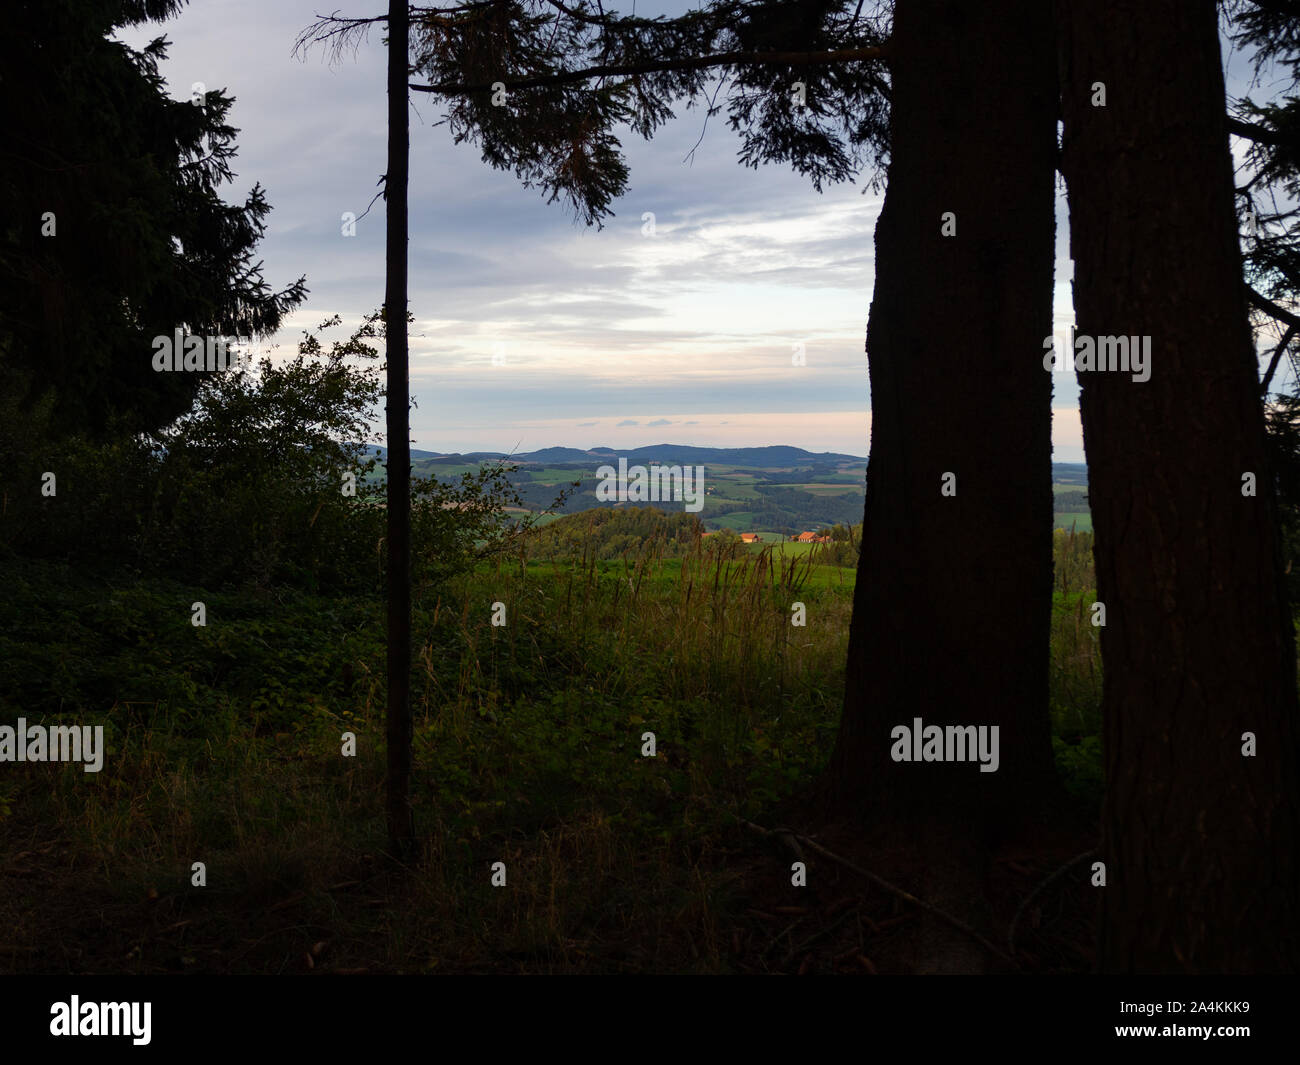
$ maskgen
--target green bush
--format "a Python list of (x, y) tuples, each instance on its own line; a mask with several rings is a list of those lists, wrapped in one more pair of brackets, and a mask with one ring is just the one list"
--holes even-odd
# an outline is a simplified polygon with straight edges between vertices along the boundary
[[(277, 365), (265, 357), (256, 369), (211, 374), (203, 383), (190, 413), (152, 438), (112, 435), (105, 441), (58, 433), (50, 423), (51, 396), (27, 410), (19, 410), (9, 388), (0, 399), (0, 441), (8, 450), (0, 544), (24, 556), (70, 561), (96, 569), (133, 571), (213, 588), (287, 585), (318, 593), (375, 591), (382, 583), (386, 543), (384, 486), (368, 477), (378, 460), (366, 449), (383, 391), (373, 341), (383, 336), (383, 316), (372, 313), (350, 337), (325, 349), (317, 335), (305, 332), (294, 358)], [(421, 588), (437, 585), (515, 528), (502, 509), (516, 501), (502, 469), (487, 468), (455, 485), (417, 478), (412, 487), (412, 573)], [(44, 472), (55, 474), (55, 495), (41, 494)], [(321, 332), (340, 324), (337, 315), (319, 326)]]

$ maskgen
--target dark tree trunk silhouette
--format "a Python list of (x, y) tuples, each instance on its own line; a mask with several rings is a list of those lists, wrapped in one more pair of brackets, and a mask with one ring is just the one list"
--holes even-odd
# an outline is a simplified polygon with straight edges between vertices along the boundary
[(409, 379), (407, 321), (408, 256), (407, 251), (409, 141), (408, 106), (408, 60), (409, 13), (405, 0), (391, 0), (389, 9), (388, 102), (388, 163), (384, 187), (386, 203), (386, 284), (385, 307), (387, 376), (386, 430), (388, 451), (386, 460), (388, 585), (387, 706), (387, 823), (392, 853), (401, 858), (409, 853), (415, 836), (409, 795), (412, 758), (412, 726), (409, 697), (411, 655)]
[[(1264, 419), (1244, 297), (1214, 0), (1072, 0), (1061, 5), (1063, 93), (1078, 333), (1151, 337), (1150, 380), (1134, 381), (1130, 372), (1080, 372), (1081, 404), (1089, 468), (1099, 597), (1107, 613), (1103, 630), (1106, 790), (1103, 814), (1100, 965), (1106, 971), (1294, 972), (1299, 954), (1297, 716), (1294, 632), (1283, 592), (1273, 487), (1266, 468)], [(1257, 754), (1243, 757), (1243, 733), (1254, 733)], [(1093, 105), (1098, 82), (1104, 84), (1105, 106)], [(1242, 494), (1246, 475), (1256, 478), (1255, 494)]]
[[(934, 861), (962, 869), (961, 886), (932, 884), (932, 896), (979, 893), (987, 834), (1017, 810), (1039, 806), (1052, 778), (1048, 709), (1052, 505), (1050, 428), (1051, 378), (1042, 366), (1043, 339), (1052, 332), (1057, 86), (1050, 7), (1039, 0), (999, 0), (967, 5), (944, 0), (897, 0), (891, 48), (893, 87), (890, 181), (876, 232), (876, 281), (867, 336), (873, 422), (863, 532), (850, 637), (846, 700), (829, 782), (840, 803), (925, 840)], [(998, 725), (1001, 766), (985, 774), (974, 764), (894, 762), (890, 730), (916, 718), (926, 725)], [(955, 497), (940, 493), (946, 474), (955, 475)], [(953, 214), (956, 236), (942, 235), (945, 212)]]

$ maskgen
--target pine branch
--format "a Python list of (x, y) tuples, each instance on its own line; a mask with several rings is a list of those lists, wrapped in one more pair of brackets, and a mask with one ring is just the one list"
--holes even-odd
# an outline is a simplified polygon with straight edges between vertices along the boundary
[(495, 86), (502, 85), (508, 90), (519, 90), (568, 84), (603, 76), (633, 75), (706, 68), (713, 66), (738, 66), (767, 64), (791, 66), (814, 66), (845, 62), (889, 59), (890, 50), (888, 42), (881, 45), (866, 48), (805, 52), (729, 52), (672, 60), (659, 60), (621, 64), (604, 64), (577, 70), (512, 81), (500, 80), (488, 83), (470, 84), (446, 82), (433, 85), (410, 84), (410, 90), (448, 95), (494, 91)]
[(1281, 134), (1274, 130), (1230, 116), (1227, 119), (1228, 132), (1260, 144), (1275, 146), (1283, 143), (1283, 138)]
[(1282, 356), (1294, 338), (1298, 330), (1297, 325), (1289, 325), (1274, 351), (1268, 367), (1261, 384), (1261, 394), (1267, 396), (1270, 384)]
[(1277, 320), (1289, 326), (1300, 327), (1300, 317), (1260, 293), (1252, 287), (1247, 284), (1246, 293), (1248, 302), (1260, 310), (1268, 314)]

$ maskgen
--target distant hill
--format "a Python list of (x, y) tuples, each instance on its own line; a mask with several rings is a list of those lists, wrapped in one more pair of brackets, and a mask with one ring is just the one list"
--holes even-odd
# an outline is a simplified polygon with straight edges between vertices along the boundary
[[(683, 513), (684, 500), (611, 502), (597, 498), (598, 468), (625, 460), (629, 466), (693, 466), (705, 468), (704, 510), (693, 512), (709, 531), (728, 528), (738, 532), (762, 532), (788, 536), (837, 524), (852, 525), (862, 520), (867, 458), (844, 453), (814, 452), (788, 445), (741, 448), (708, 447), (669, 443), (628, 449), (552, 447), (512, 455), (497, 451), (454, 453), (412, 450), (413, 475), (453, 482), (485, 463), (503, 462), (517, 468), (507, 477), (525, 511), (570, 514), (583, 511), (658, 506), (668, 513)], [(1052, 464), (1055, 525), (1090, 529), (1087, 468), (1082, 462)], [(606, 531), (619, 538), (633, 535), (631, 529), (609, 527)], [(369, 476), (373, 484), (384, 480), (382, 465)], [(385, 448), (371, 446), (367, 451), (384, 459)], [(563, 489), (568, 497), (557, 506), (556, 499)]]
[[(630, 463), (701, 464), (716, 463), (757, 468), (778, 468), (791, 466), (861, 464), (866, 462), (865, 457), (833, 452), (814, 453), (797, 447), (781, 445), (746, 448), (721, 448), (674, 444), (662, 444), (628, 449), (598, 447), (587, 450), (567, 447), (553, 447), (510, 455), (500, 452), (443, 453), (412, 451), (412, 457), (429, 458), (450, 465), (500, 459), (516, 463), (546, 465), (616, 461), (626, 457)], [(370, 448), (382, 454), (383, 448)]]
[(594, 458), (606, 459), (613, 453), (603, 449), (597, 454), (579, 449), (564, 447), (551, 447), (528, 453), (521, 453), (514, 456), (512, 461), (546, 464), (581, 462), (586, 462)]
[[(631, 463), (694, 464), (716, 464), (764, 469), (813, 465), (865, 465), (867, 457), (844, 453), (826, 452), (817, 453), (793, 446), (783, 445), (743, 448), (724, 448), (674, 444), (661, 444), (630, 449), (553, 447), (513, 454), (497, 451), (480, 451), (465, 453), (447, 453), (411, 449), (413, 459), (426, 459), (450, 465), (459, 465), (492, 460), (507, 460), (512, 463), (545, 465), (603, 463), (623, 457)], [(1087, 484), (1087, 466), (1083, 463), (1052, 463), (1053, 480), (1063, 483)], [(366, 451), (383, 457), (387, 449), (370, 445)]]
[[(703, 465), (715, 464), (762, 469), (866, 464), (866, 457), (842, 453), (827, 452), (817, 453), (793, 446), (783, 445), (743, 448), (723, 448), (673, 444), (661, 444), (630, 449), (553, 447), (513, 454), (496, 451), (480, 451), (465, 453), (446, 453), (412, 449), (412, 458), (438, 465), (465, 465), (488, 461), (502, 460), (523, 465), (591, 465), (591, 469), (621, 457), (632, 463), (684, 464)], [(1052, 478), (1057, 483), (1087, 486), (1087, 467), (1085, 463), (1052, 463)], [(385, 448), (367, 444), (365, 453), (378, 455), (382, 460), (386, 453)]]
[(1085, 463), (1052, 463), (1053, 482), (1065, 484), (1078, 484), (1086, 486), (1088, 482), (1087, 467)]
[[(378, 456), (382, 462), (385, 459), (387, 452), (386, 448), (373, 445), (364, 445), (364, 454), (368, 457), (372, 455)], [(422, 450), (412, 449), (410, 453), (413, 459), (434, 459), (440, 457), (440, 453)]]

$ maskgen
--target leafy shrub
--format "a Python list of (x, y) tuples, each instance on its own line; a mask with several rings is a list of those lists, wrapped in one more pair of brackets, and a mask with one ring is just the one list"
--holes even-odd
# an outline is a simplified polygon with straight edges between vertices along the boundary
[[(52, 432), (49, 398), (23, 412), (0, 396), (0, 440), (9, 450), (0, 541), (20, 554), (164, 576), (208, 587), (293, 585), (312, 592), (375, 591), (382, 581), (386, 540), (383, 484), (368, 478), (378, 462), (368, 448), (382, 390), (373, 342), (384, 335), (382, 314), (370, 314), (350, 337), (324, 348), (318, 336), (305, 331), (295, 357), (278, 365), (264, 357), (256, 368), (208, 375), (191, 410), (180, 420), (150, 438), (117, 434), (102, 442)], [(425, 588), (438, 584), (515, 528), (502, 509), (516, 500), (501, 469), (487, 468), (452, 485), (418, 478), (412, 485), (413, 576)], [(39, 491), (45, 470), (56, 473), (56, 495), (47, 498)], [(321, 323), (318, 333), (340, 324), (338, 316)]]

